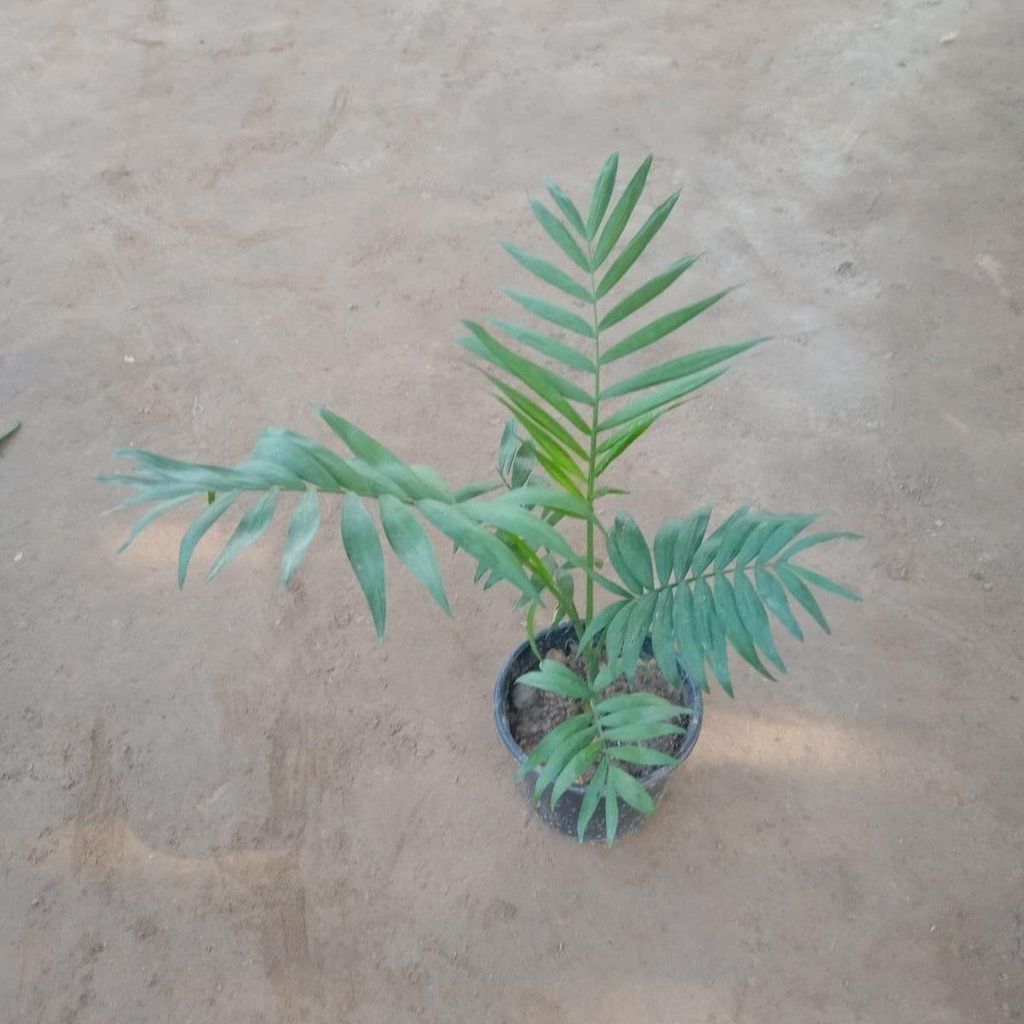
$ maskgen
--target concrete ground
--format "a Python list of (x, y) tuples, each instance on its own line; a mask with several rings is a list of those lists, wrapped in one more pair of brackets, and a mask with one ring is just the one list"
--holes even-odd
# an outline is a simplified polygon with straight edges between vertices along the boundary
[[(638, 0), (632, 4), (328, 0), (7, 0), (0, 9), (2, 78), (0, 422), (25, 421), (0, 455), (0, 1019), (48, 1024), (287, 1022), (557, 1024), (1000, 1022), (1024, 1020), (1022, 581), (1024, 238), (1021, 204), (1024, 14), (1011, 0)], [(864, 592), (863, 605), (829, 604), (835, 635), (788, 648), (792, 675), (772, 686), (743, 673), (736, 702), (714, 693), (698, 747), (645, 831), (611, 849), (578, 847), (544, 830), (521, 801), (489, 716), (497, 665), (522, 634), (507, 594), (475, 590), (464, 561), (446, 568), (457, 617), (449, 624), (405, 573), (393, 572), (391, 642), (379, 649), (335, 536), (324, 535), (293, 589), (276, 588), (280, 530), (214, 583), (175, 591), (173, 559), (183, 520), (167, 521), (116, 560), (130, 518), (103, 515), (117, 497), (91, 480), (126, 442), (210, 461), (238, 460), (265, 423), (318, 431), (310, 403), (330, 405), (456, 481), (489, 473), (502, 416), (453, 341), (458, 317), (511, 309), (497, 287), (523, 280), (495, 241), (543, 247), (525, 202), (549, 171), (579, 195), (611, 149), (630, 167), (654, 152), (650, 205), (678, 186), (683, 196), (647, 265), (706, 249), (681, 294), (695, 297), (731, 282), (747, 286), (687, 331), (681, 347), (771, 332), (777, 339), (638, 445), (620, 476), (645, 527), (704, 502), (821, 510), (870, 538), (820, 561)]]

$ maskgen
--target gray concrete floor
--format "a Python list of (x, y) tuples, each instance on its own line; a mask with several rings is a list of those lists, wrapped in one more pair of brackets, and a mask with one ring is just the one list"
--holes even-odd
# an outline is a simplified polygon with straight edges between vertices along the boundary
[[(1, 7), (0, 419), (25, 421), (0, 458), (0, 1017), (11, 1022), (469, 1022), (571, 1024), (997, 1022), (1024, 1016), (1021, 704), (1024, 254), (1021, 194), (1024, 13), (1001, 0), (563, 3), (10, 0)], [(775, 686), (741, 675), (737, 701), (713, 695), (699, 747), (645, 831), (611, 850), (576, 847), (543, 830), (521, 802), (488, 716), (492, 675), (522, 628), (505, 595), (480, 594), (461, 561), (447, 568), (457, 618), (452, 625), (396, 570), (390, 644), (379, 649), (335, 537), (323, 536), (295, 588), (275, 587), (280, 532), (213, 584), (175, 593), (173, 559), (182, 520), (167, 521), (115, 561), (128, 522), (91, 475), (113, 469), (112, 448), (127, 443), (218, 461), (238, 460), (266, 422), (318, 431), (309, 403), (327, 403), (458, 481), (489, 472), (502, 416), (453, 342), (458, 317), (510, 310), (497, 286), (523, 280), (494, 242), (542, 246), (525, 202), (549, 171), (579, 194), (612, 148), (630, 165), (654, 152), (650, 201), (683, 190), (649, 265), (707, 250), (682, 290), (693, 297), (737, 281), (745, 286), (679, 341), (694, 346), (770, 332), (777, 339), (638, 445), (621, 478), (645, 528), (704, 502), (822, 510), (870, 539), (821, 563), (861, 587), (863, 606), (830, 605), (835, 635), (789, 649), (791, 677)]]

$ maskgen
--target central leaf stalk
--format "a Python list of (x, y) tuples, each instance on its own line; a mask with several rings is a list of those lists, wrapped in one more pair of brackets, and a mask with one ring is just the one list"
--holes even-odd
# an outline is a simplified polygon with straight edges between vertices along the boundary
[[(600, 402), (601, 352), (597, 296), (597, 288), (592, 267), (594, 257), (592, 247), (588, 241), (587, 256), (591, 268), (589, 272), (592, 322), (594, 335), (594, 387), (587, 471), (587, 491), (586, 498), (588, 513), (586, 528), (586, 592), (585, 625), (593, 621), (595, 592), (594, 577), (596, 559), (595, 554), (595, 529), (596, 515), (595, 504), (597, 444)], [(599, 645), (596, 637), (585, 653), (588, 682), (592, 684), (597, 674)]]

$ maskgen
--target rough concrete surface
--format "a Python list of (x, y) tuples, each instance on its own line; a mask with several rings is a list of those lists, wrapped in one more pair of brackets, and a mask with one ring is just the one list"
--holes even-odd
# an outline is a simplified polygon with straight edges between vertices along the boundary
[[(944, 1024), (1024, 1020), (1022, 581), (1024, 238), (1021, 204), (1024, 14), (1015, 0), (637, 0), (631, 4), (326, 0), (8, 0), (1, 6), (0, 421), (25, 421), (0, 454), (0, 1012), (3, 1022), (348, 1022)], [(200, 579), (218, 545), (200, 548), (195, 583), (176, 593), (173, 564), (184, 517), (168, 519), (115, 560), (131, 518), (106, 514), (118, 496), (91, 480), (127, 442), (211, 462), (239, 460), (265, 423), (320, 432), (309, 404), (326, 403), (459, 482), (491, 471), (502, 414), (453, 341), (458, 317), (511, 310), (498, 286), (524, 281), (495, 241), (544, 246), (525, 201), (550, 171), (579, 195), (613, 148), (627, 167), (656, 154), (647, 210), (676, 187), (683, 199), (644, 266), (707, 251), (678, 294), (696, 297), (730, 282), (746, 286), (679, 337), (680, 348), (769, 333), (777, 338), (636, 446), (620, 477), (645, 528), (704, 502), (822, 510), (870, 539), (825, 553), (820, 563), (862, 589), (864, 604), (828, 603), (835, 634), (788, 647), (791, 675), (775, 685), (742, 674), (737, 701), (713, 694), (700, 743), (652, 823), (613, 849), (579, 847), (544, 830), (521, 801), (490, 719), (490, 688), (500, 660), (522, 635), (507, 593), (477, 591), (464, 561), (445, 565), (456, 616), (450, 624), (404, 572), (392, 571), (390, 643), (380, 649), (333, 530), (321, 537), (296, 586), (276, 587), (281, 528), (208, 587)]]

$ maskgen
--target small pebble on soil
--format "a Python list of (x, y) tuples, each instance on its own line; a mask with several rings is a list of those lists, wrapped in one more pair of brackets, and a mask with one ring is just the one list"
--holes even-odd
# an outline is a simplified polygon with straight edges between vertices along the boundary
[(511, 693), (511, 702), (514, 708), (519, 711), (523, 711), (535, 703), (539, 692), (534, 688), (517, 682), (512, 688)]

